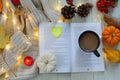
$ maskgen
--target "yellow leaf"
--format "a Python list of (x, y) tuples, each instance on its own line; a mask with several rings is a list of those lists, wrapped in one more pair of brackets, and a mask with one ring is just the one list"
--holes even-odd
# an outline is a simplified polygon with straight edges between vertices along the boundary
[(9, 40), (10, 35), (7, 35), (2, 25), (0, 23), (0, 49), (3, 49), (5, 47)]
[(104, 55), (105, 59), (111, 62), (120, 62), (120, 51), (118, 50), (111, 49), (105, 48), (103, 48), (103, 50), (105, 54)]

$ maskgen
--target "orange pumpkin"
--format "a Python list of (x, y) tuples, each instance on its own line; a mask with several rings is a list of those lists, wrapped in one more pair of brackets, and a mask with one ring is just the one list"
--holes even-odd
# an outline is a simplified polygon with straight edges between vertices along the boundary
[(105, 28), (102, 33), (102, 39), (104, 44), (108, 46), (115, 46), (119, 43), (120, 39), (120, 30), (117, 28), (113, 26), (109, 26)]
[(3, 5), (2, 0), (0, 0), (0, 13), (2, 13), (2, 11)]

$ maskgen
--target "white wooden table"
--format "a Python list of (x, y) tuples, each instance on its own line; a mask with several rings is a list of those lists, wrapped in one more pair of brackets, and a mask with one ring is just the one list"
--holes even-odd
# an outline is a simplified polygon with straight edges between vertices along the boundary
[[(85, 73), (87, 72), (79, 73), (72, 73), (56, 74), (40, 74), (32, 79), (30, 80), (120, 80), (120, 64), (112, 63), (105, 61), (105, 71), (103, 72), (91, 72)], [(102, 22), (101, 19), (102, 21), (102, 17), (100, 16), (101, 14), (97, 11), (96, 6), (96, 4), (95, 6), (97, 0), (74, 0), (74, 4), (78, 5), (79, 4), (82, 2), (86, 2), (87, 1), (93, 4), (94, 6), (90, 14), (86, 19), (82, 18), (81, 18), (77, 16), (72, 19), (72, 22)], [(119, 1), (117, 6), (113, 11), (112, 15), (118, 18), (120, 17), (120, 1)], [(55, 6), (57, 6), (58, 2), (57, 0), (50, 0), (49, 5), (50, 3), (50, 7), (54, 9)], [(61, 0), (61, 1), (60, 5), (63, 6), (65, 5), (65, 1), (67, 0)], [(118, 49), (120, 50), (120, 48), (118, 45)]]

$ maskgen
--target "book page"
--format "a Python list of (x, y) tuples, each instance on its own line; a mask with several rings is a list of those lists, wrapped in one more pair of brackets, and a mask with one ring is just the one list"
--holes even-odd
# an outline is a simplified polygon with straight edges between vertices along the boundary
[[(39, 52), (40, 54), (44, 54), (46, 52), (50, 52), (54, 54), (55, 54), (57, 61), (57, 68), (52, 72), (55, 73), (60, 73), (67, 72), (71, 72), (71, 68), (70, 64), (71, 60), (70, 56), (71, 58), (71, 55), (70, 46), (71, 48), (70, 43), (70, 28), (68, 23), (41, 23), (39, 27)], [(54, 36), (53, 35), (51, 29), (54, 27), (62, 27), (62, 32), (61, 36), (57, 38)]]
[(100, 39), (100, 45), (97, 50), (100, 54), (100, 57), (96, 57), (93, 53), (94, 52), (86, 52), (80, 49), (82, 48), (79, 47), (78, 40), (78, 39), (81, 33), (87, 30), (90, 30), (96, 32), (99, 36), (101, 40), (101, 32), (102, 32), (100, 23), (72, 23), (71, 28), (71, 32), (72, 48), (72, 72), (88, 72), (93, 71), (91, 72), (96, 71), (104, 71), (104, 63), (103, 56), (102, 47), (102, 43)]

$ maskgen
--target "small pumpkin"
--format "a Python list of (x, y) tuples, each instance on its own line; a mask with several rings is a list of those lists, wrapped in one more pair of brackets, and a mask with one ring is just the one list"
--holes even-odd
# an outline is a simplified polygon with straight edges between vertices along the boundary
[(0, 13), (2, 13), (2, 11), (3, 5), (2, 0), (0, 0)]
[(112, 46), (110, 47), (115, 46), (119, 43), (120, 39), (120, 30), (117, 28), (113, 26), (108, 26), (103, 30), (102, 35), (102, 39), (104, 44), (108, 46)]
[(48, 73), (53, 71), (56, 67), (56, 58), (54, 54), (47, 52), (48, 53), (41, 54), (37, 60), (37, 66), (39, 67), (40, 71), (40, 72), (44, 73)]

